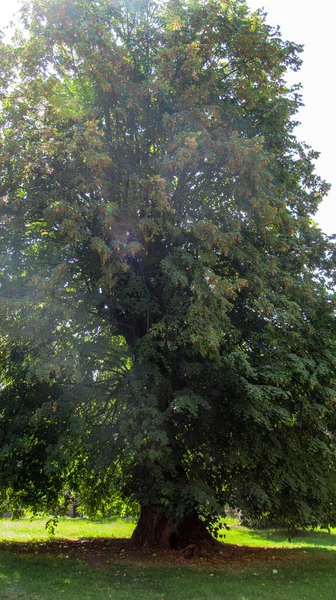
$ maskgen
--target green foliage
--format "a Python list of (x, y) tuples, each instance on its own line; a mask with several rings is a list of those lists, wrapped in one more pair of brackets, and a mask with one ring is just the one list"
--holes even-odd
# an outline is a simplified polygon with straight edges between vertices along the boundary
[(262, 14), (249, 12), (243, 1), (95, 2), (84, 0), (30, 0), (22, 9), (23, 34), (0, 48), (1, 77), (0, 164), (1, 173), (0, 262), (1, 323), (0, 482), (4, 502), (59, 513), (66, 492), (77, 492), (90, 514), (104, 514), (117, 504), (164, 505), (171, 518), (179, 519), (194, 507), (210, 526), (228, 503), (254, 518), (264, 515), (307, 526), (325, 518), (335, 497), (335, 322), (332, 286), (335, 250), (333, 244), (311, 220), (328, 186), (314, 173), (315, 152), (295, 139), (293, 119), (301, 101), (296, 88), (288, 88), (283, 75), (288, 68), (299, 69), (301, 48), (280, 38), (279, 32), (266, 25)]

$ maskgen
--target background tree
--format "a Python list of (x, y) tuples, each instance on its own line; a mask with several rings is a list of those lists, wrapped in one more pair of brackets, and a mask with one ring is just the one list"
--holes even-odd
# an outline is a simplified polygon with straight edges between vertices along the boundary
[[(301, 100), (296, 88), (289, 89), (283, 78), (287, 68), (298, 69), (300, 47), (281, 40), (279, 32), (266, 25), (262, 14), (250, 13), (243, 1), (182, 2), (58, 0), (38, 0), (26, 3), (21, 11), (25, 32), (1, 48), (2, 78), (1, 153), (2, 259), (0, 271), (4, 382), (1, 394), (3, 489), (34, 507), (53, 506), (62, 488), (87, 490), (95, 480), (96, 497), (105, 498), (116, 489), (142, 506), (134, 541), (139, 545), (150, 542), (177, 547), (211, 542), (204, 527), (213, 525), (227, 503), (242, 508), (246, 516), (278, 518), (293, 524), (314, 525), (323, 517), (335, 497), (334, 446), (335, 362), (333, 297), (331, 293), (333, 245), (311, 220), (328, 186), (314, 174), (314, 151), (295, 140), (293, 119)], [(31, 425), (37, 414), (43, 419), (35, 437), (42, 448), (36, 469), (22, 469), (34, 446)], [(24, 451), (8, 455), (8, 446), (22, 428), (29, 433)], [(41, 489), (38, 504), (28, 490)], [(19, 429), (6, 428), (8, 420), (19, 424)]]

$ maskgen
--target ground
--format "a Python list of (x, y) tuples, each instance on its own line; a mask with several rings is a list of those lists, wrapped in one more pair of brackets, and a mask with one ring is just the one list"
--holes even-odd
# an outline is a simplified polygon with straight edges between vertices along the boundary
[(130, 539), (134, 526), (131, 521), (116, 519), (101, 520), (71, 519), (61, 520), (54, 537), (50, 537), (44, 526), (45, 520), (20, 519), (20, 521), (0, 520), (0, 600), (145, 600), (336, 600), (336, 529), (330, 534), (323, 531), (302, 532), (290, 543), (282, 530), (250, 530), (231, 521), (221, 552), (207, 557), (194, 557), (187, 559), (182, 551), (136, 549)]
[(286, 548), (249, 547), (230, 544), (223, 544), (223, 550), (219, 553), (214, 553), (206, 557), (193, 557), (187, 560), (183, 551), (169, 550), (142, 549), (140, 551), (126, 538), (122, 539), (92, 538), (90, 539), (66, 539), (37, 542), (0, 542), (0, 551), (8, 551), (22, 555), (44, 555), (71, 558), (78, 558), (85, 559), (89, 564), (102, 571), (106, 570), (107, 566), (111, 561), (131, 564), (139, 566), (151, 566), (151, 565), (172, 567), (177, 566), (193, 566), (198, 569), (212, 565), (219, 569), (224, 566), (239, 564), (241, 566), (274, 561), (284, 563), (300, 562), (308, 558), (297, 549), (290, 550)]

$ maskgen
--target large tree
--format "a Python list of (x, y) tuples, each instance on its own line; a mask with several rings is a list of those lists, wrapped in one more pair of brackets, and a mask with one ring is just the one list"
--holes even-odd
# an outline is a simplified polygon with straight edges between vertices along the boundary
[(133, 540), (139, 545), (150, 542), (180, 547), (201, 539), (209, 542), (204, 525), (212, 526), (227, 504), (241, 508), (246, 516), (277, 518), (291, 524), (314, 525), (327, 515), (335, 495), (335, 374), (334, 311), (332, 291), (333, 245), (311, 219), (328, 187), (314, 174), (314, 152), (294, 137), (295, 114), (302, 101), (297, 89), (286, 85), (285, 70), (300, 68), (300, 47), (280, 39), (279, 31), (266, 25), (263, 13), (251, 13), (242, 0), (166, 0), (30, 0), (22, 8), (23, 31), (1, 49), (1, 258), (0, 271), (1, 309), (0, 486), (7, 499), (37, 509), (54, 507), (62, 490), (80, 490), (92, 509), (115, 494), (138, 502), (142, 512)]

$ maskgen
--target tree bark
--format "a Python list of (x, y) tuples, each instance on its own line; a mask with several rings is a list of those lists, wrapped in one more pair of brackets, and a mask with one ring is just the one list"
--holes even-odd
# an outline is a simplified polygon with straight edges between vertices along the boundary
[(140, 517), (131, 539), (134, 545), (139, 548), (155, 548), (165, 550), (181, 550), (187, 558), (194, 556), (203, 556), (223, 549), (222, 543), (213, 538), (207, 529), (203, 521), (198, 517), (197, 513), (193, 511), (188, 514), (177, 524), (169, 520), (163, 507), (157, 506), (152, 507), (142, 507)]

